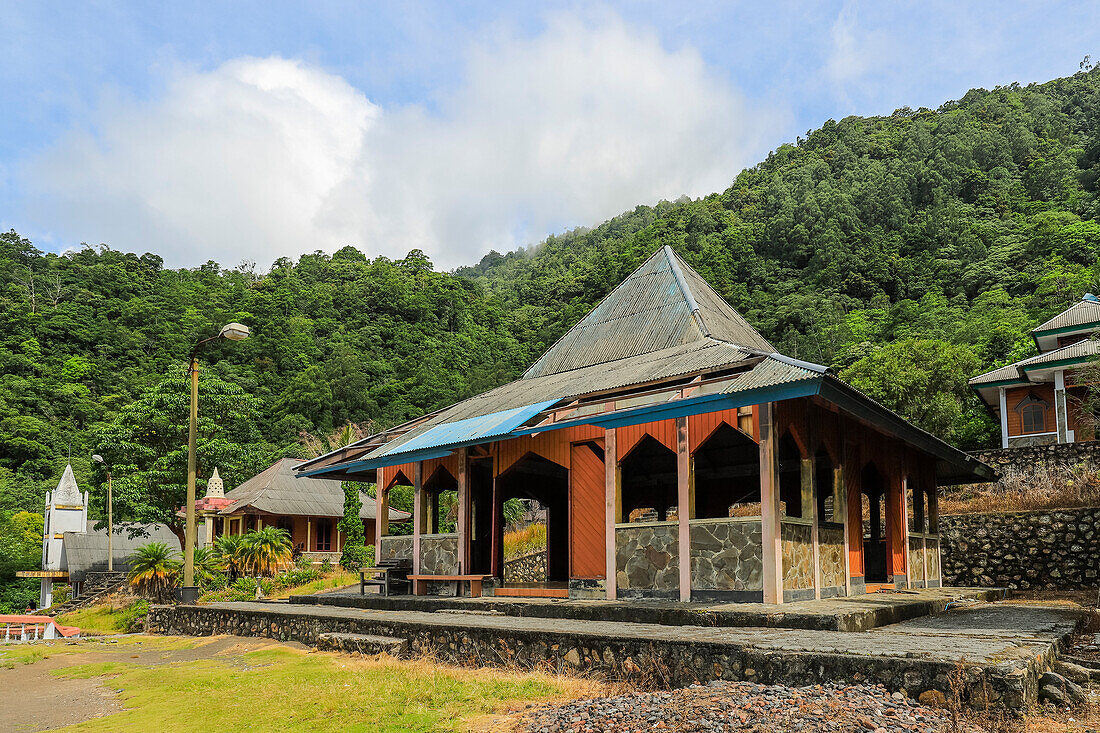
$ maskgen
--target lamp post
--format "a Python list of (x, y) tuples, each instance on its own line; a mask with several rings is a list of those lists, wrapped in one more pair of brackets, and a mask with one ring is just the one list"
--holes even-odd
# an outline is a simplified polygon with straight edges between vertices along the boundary
[(194, 603), (198, 596), (198, 589), (194, 584), (194, 551), (196, 543), (195, 503), (197, 418), (198, 414), (198, 351), (204, 344), (223, 338), (235, 341), (243, 340), (250, 335), (249, 327), (239, 323), (229, 323), (223, 327), (218, 335), (199, 341), (191, 351), (190, 358), (189, 374), (191, 378), (191, 394), (188, 444), (187, 495), (185, 510), (184, 578), (180, 593), (180, 600), (185, 603)]
[(108, 480), (107, 499), (107, 527), (108, 531), (107, 546), (107, 572), (113, 572), (113, 526), (112, 473), (109, 466), (101, 455), (93, 453), (92, 460), (103, 465), (106, 471)]

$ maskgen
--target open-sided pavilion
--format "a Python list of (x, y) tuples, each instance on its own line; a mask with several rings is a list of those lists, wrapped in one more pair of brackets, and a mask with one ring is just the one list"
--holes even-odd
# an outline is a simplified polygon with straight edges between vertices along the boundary
[[(532, 594), (588, 597), (779, 602), (859, 594), (882, 587), (938, 587), (941, 581), (937, 524), (937, 486), (991, 479), (990, 468), (913, 425), (835, 377), (828, 368), (781, 355), (668, 246), (657, 251), (515, 381), (305, 463), (298, 469), (303, 475), (378, 483), (378, 558), (406, 558), (420, 575), (482, 574), (496, 578), (496, 595)], [(548, 509), (547, 582), (537, 589), (503, 587), (503, 502), (514, 497), (535, 499)], [(387, 496), (398, 484), (414, 487), (413, 535), (387, 538)], [(440, 498), (450, 491), (458, 505), (455, 532), (443, 533)]]

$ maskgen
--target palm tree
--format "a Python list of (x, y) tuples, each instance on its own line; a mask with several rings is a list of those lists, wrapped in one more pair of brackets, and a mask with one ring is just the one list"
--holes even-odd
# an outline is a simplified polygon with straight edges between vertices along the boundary
[(165, 601), (177, 582), (181, 564), (176, 551), (169, 548), (165, 542), (151, 542), (139, 548), (131, 555), (129, 578), (131, 585), (141, 594), (159, 601)]
[(211, 547), (196, 547), (193, 554), (195, 576), (200, 585), (208, 583), (222, 572), (223, 566), (219, 556)]
[(248, 569), (248, 559), (246, 555), (246, 550), (242, 535), (222, 535), (216, 538), (214, 545), (214, 553), (217, 557), (220, 564), (224, 569), (231, 583), (238, 577), (246, 573)]
[(290, 534), (286, 530), (268, 526), (260, 530), (251, 531), (243, 535), (243, 548), (249, 569), (257, 575), (272, 576), (277, 572), (281, 565), (288, 563), (292, 555), (292, 547)]

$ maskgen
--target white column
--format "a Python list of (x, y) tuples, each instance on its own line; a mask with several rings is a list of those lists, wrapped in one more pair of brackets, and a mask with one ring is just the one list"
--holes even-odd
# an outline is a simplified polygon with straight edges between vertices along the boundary
[(1001, 386), (999, 390), (1000, 418), (1001, 440), (1003, 449), (1007, 449), (1009, 445), (1008, 425), (1006, 392), (1005, 387)]
[(1058, 443), (1068, 443), (1068, 419), (1065, 392), (1064, 375), (1064, 371), (1059, 370), (1054, 373), (1055, 381), (1055, 400), (1057, 431), (1057, 437)]

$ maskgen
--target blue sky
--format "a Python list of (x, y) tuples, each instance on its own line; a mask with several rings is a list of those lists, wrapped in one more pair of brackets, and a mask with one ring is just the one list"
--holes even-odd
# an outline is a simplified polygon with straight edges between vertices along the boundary
[(265, 269), (275, 257), (353, 244), (373, 255), (399, 256), (418, 246), (445, 268), (476, 261), (481, 254), (539, 241), (549, 233), (600, 221), (636, 204), (720, 190), (744, 167), (829, 118), (887, 113), (902, 105), (934, 107), (975, 87), (1042, 81), (1072, 73), (1086, 53), (1100, 58), (1100, 4), (1094, 3), (611, 3), (112, 3), (42, 3), (0, 5), (5, 41), (0, 50), (0, 225), (30, 237), (42, 249), (61, 251), (85, 242), (162, 255), (169, 264), (192, 266), (212, 258), (229, 267), (248, 259)]

